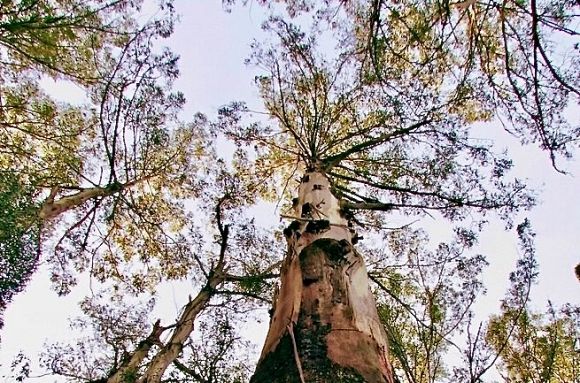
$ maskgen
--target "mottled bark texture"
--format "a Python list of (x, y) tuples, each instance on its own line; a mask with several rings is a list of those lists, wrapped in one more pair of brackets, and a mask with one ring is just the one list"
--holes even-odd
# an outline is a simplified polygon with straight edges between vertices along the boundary
[(340, 201), (332, 194), (330, 182), (322, 172), (310, 172), (303, 177), (298, 198), (294, 204), (295, 219), (285, 231), (289, 250), (282, 268), (280, 289), (275, 305), (268, 335), (257, 367), (251, 383), (314, 382), (355, 382), (392, 383), (392, 371), (388, 360), (386, 335), (378, 317), (375, 300), (370, 291), (364, 261), (352, 246), (352, 239), (355, 235), (348, 220), (340, 207)]

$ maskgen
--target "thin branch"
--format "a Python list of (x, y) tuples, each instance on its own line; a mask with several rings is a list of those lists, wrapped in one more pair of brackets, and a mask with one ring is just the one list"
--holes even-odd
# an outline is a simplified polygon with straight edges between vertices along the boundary
[(354, 203), (346, 201), (342, 201), (341, 207), (353, 210), (362, 210), (385, 211), (390, 211), (398, 208), (393, 204), (389, 203), (375, 202), (366, 202)]
[(429, 119), (425, 119), (406, 128), (383, 134), (377, 137), (352, 146), (341, 153), (328, 157), (323, 161), (324, 169), (329, 170), (351, 155), (379, 145), (399, 137), (402, 137), (419, 128), (432, 122), (433, 120)]

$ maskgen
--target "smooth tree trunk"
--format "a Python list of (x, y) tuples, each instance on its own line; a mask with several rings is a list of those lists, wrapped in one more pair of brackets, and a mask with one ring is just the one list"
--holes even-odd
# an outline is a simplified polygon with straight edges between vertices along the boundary
[(376, 383), (393, 383), (392, 369), (388, 359), (387, 338), (376, 309), (376, 302), (369, 288), (367, 272), (362, 258), (354, 249), (352, 241), (354, 234), (337, 198), (332, 194), (330, 181), (322, 171), (311, 171), (304, 176), (293, 209), (294, 220), (284, 232), (288, 242), (288, 252), (281, 271), (281, 286), (274, 304), (269, 331), (251, 383), (367, 382)]
[(47, 221), (53, 219), (65, 212), (81, 205), (91, 199), (113, 195), (117, 191), (103, 187), (96, 187), (84, 189), (74, 194), (62, 197), (58, 200), (54, 199), (56, 194), (61, 190), (56, 186), (51, 192), (50, 196), (43, 203), (39, 212), (39, 219)]
[(160, 383), (164, 374), (167, 369), (179, 356), (186, 342), (193, 331), (195, 321), (198, 315), (206, 306), (213, 295), (216, 287), (223, 282), (224, 278), (221, 268), (219, 273), (213, 274), (210, 278), (206, 286), (196, 297), (196, 298), (187, 304), (170, 338), (160, 349), (148, 364), (144, 374), (138, 381), (140, 383)]
[[(215, 293), (215, 289), (223, 282), (226, 276), (223, 271), (224, 265), (222, 259), (208, 276), (208, 280), (205, 286), (194, 299), (185, 306), (176, 324), (172, 327), (173, 331), (167, 342), (162, 342), (159, 338), (162, 333), (170, 327), (160, 327), (159, 321), (156, 322), (150, 335), (138, 345), (131, 355), (103, 382), (109, 383), (124, 383), (128, 382), (147, 383), (160, 383), (168, 367), (175, 362), (180, 355), (184, 345), (193, 331), (195, 321), (200, 312), (205, 308)], [(153, 346), (157, 346), (154, 354), (140, 373), (144, 360), (149, 357)]]

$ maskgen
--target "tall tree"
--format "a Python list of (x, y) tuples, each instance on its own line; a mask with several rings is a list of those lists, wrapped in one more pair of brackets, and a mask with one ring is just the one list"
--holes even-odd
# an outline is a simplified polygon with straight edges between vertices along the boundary
[[(243, 216), (241, 206), (254, 200), (253, 192), (247, 190), (223, 167), (216, 165), (198, 182), (204, 182), (208, 188), (201, 198), (189, 202), (194, 206), (195, 216), (187, 229), (188, 243), (195, 263), (185, 271), (196, 291), (183, 306), (173, 322), (146, 319), (152, 306), (148, 306), (138, 314), (125, 314), (134, 303), (135, 285), (125, 286), (114, 279), (114, 285), (105, 282), (105, 293), (87, 298), (81, 307), (89, 319), (77, 323), (77, 328), (93, 329), (94, 334), (71, 345), (53, 345), (42, 357), (42, 365), (53, 374), (64, 376), (72, 381), (123, 382), (129, 379), (142, 382), (160, 382), (168, 376), (178, 379), (194, 379), (205, 382), (215, 382), (226, 377), (246, 376), (248, 372), (237, 363), (224, 360), (225, 356), (232, 356), (233, 347), (237, 347), (238, 340), (237, 331), (232, 325), (236, 318), (247, 317), (247, 312), (256, 306), (255, 300), (270, 303), (271, 280), (279, 275), (273, 271), (280, 265), (276, 260), (279, 256), (269, 232), (263, 232), (250, 220)], [(200, 320), (219, 322), (211, 332), (222, 331), (214, 342), (199, 344), (193, 333)], [(151, 295), (151, 303), (155, 298), (155, 291), (145, 290), (140, 297)], [(196, 362), (210, 366), (210, 370), (200, 370)], [(225, 369), (218, 372), (217, 365)], [(230, 221), (236, 223), (231, 229)], [(160, 286), (157, 280), (153, 286)], [(242, 253), (247, 257), (237, 257)]]
[[(507, 127), (527, 142), (538, 142), (549, 154), (555, 168), (557, 154), (570, 155), (569, 149), (577, 140), (578, 132), (566, 118), (568, 103), (578, 99), (578, 78), (574, 67), (578, 56), (572, 48), (571, 59), (559, 60), (545, 42), (560, 35), (574, 36), (574, 4), (481, 3), (435, 4), (430, 3), (373, 1), (369, 2), (325, 2), (316, 13), (315, 31), (319, 34), (329, 29), (339, 34), (337, 53), (316, 54), (316, 43), (328, 36), (307, 35), (281, 18), (273, 17), (266, 26), (278, 39), (277, 46), (256, 46), (253, 61), (267, 73), (256, 79), (268, 112), (278, 126), (273, 128), (253, 125), (246, 129), (230, 128), (239, 105), (223, 110), (226, 121), (224, 133), (240, 144), (255, 145), (257, 172), (265, 176), (277, 174), (291, 190), (295, 172), (303, 173), (289, 218), (295, 219), (285, 232), (289, 250), (282, 270), (281, 287), (270, 329), (253, 381), (308, 381), (312, 380), (391, 381), (392, 375), (383, 349), (385, 335), (373, 327), (377, 321), (374, 301), (368, 292), (366, 274), (356, 251), (352, 250), (354, 210), (387, 211), (397, 209), (410, 215), (424, 209), (441, 211), (444, 217), (457, 221), (465, 218), (466, 211), (496, 209), (504, 218), (532, 202), (521, 181), (505, 181), (511, 163), (507, 157), (496, 157), (487, 146), (478, 145), (469, 134), (473, 124), (508, 117)], [(308, 2), (287, 2), (290, 12), (308, 12), (317, 6)], [(381, 224), (382, 219), (373, 214), (373, 222)]]
[(470, 137), (466, 114), (480, 113), (479, 109), (450, 108), (444, 95), (424, 91), (408, 78), (407, 99), (397, 100), (374, 83), (367, 81), (366, 69), (357, 52), (346, 47), (333, 61), (324, 59), (316, 50), (316, 39), (280, 18), (272, 18), (267, 26), (278, 41), (272, 46), (256, 46), (253, 61), (267, 72), (256, 79), (266, 107), (276, 126), (253, 124), (243, 128), (238, 114), (245, 111), (243, 105), (234, 104), (222, 110), (222, 132), (240, 145), (248, 145), (256, 154), (255, 170), (258, 174), (287, 186), (285, 191), (297, 188), (298, 194), (285, 217), (293, 221), (284, 232), (288, 243), (288, 252), (281, 270), (281, 285), (265, 345), (252, 382), (314, 381), (319, 380), (391, 382), (393, 378), (387, 352), (387, 338), (376, 311), (376, 303), (369, 289), (367, 273), (362, 256), (353, 246), (359, 238), (354, 226), (364, 218), (354, 213), (362, 211), (368, 224), (384, 225), (384, 217), (376, 212), (399, 210), (404, 214), (423, 214), (427, 211), (435, 211), (451, 221), (462, 221), (470, 214), (495, 210), (508, 221), (511, 213), (531, 205), (534, 201), (523, 184), (507, 175), (511, 163), (507, 158), (495, 155), (490, 148), (479, 144)]
[(553, 166), (558, 170), (558, 157), (570, 158), (577, 146), (578, 122), (572, 118), (580, 96), (580, 79), (576, 69), (580, 59), (578, 48), (578, 2), (564, 0), (556, 1), (531, 0), (513, 1), (426, 1), (420, 0), (398, 1), (381, 0), (327, 1), (279, 1), (285, 4), (289, 15), (315, 14), (320, 31), (330, 29), (341, 37), (341, 44), (350, 46), (365, 66), (365, 80), (374, 83), (391, 97), (393, 109), (411, 102), (419, 95), (430, 98), (435, 96), (440, 107), (462, 114), (468, 122), (493, 118), (501, 123), (506, 130), (520, 139), (523, 144), (535, 143), (548, 153)]

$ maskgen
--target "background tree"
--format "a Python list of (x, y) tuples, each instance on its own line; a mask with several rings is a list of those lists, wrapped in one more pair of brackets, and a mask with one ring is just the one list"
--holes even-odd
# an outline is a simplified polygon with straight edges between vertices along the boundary
[(388, 255), (382, 255), (382, 260), (374, 265), (370, 273), (371, 280), (377, 287), (379, 313), (388, 335), (390, 352), (397, 382), (440, 382), (447, 378), (449, 370), (453, 363), (448, 362), (450, 355), (463, 352), (464, 348), (459, 338), (460, 333), (468, 330), (474, 315), (473, 305), (485, 290), (481, 277), (481, 272), (488, 264), (484, 256), (472, 253), (475, 243), (469, 232), (458, 232), (453, 240), (448, 243), (440, 243), (433, 252), (428, 248), (430, 240), (424, 232), (407, 228), (395, 231), (388, 236)]
[(507, 333), (510, 328), (505, 322), (513, 321), (514, 314), (512, 308), (504, 308), (501, 314), (492, 318), (487, 336), (489, 342), (495, 350), (499, 349), (501, 361), (499, 369), (505, 381), (579, 382), (580, 373), (579, 369), (578, 342), (578, 320), (579, 308), (572, 305), (566, 305), (556, 311), (555, 307), (549, 306), (547, 312), (531, 312), (527, 310), (517, 317), (516, 325), (512, 333)]
[[(242, 204), (253, 199), (237, 182), (235, 178), (219, 169), (204, 180), (212, 183), (214, 192), (208, 192), (200, 202), (196, 215), (199, 224), (211, 222), (215, 229), (206, 234), (201, 230), (192, 230), (189, 244), (196, 263), (187, 272), (197, 293), (186, 302), (173, 324), (150, 320), (154, 293), (145, 291), (141, 296), (150, 297), (149, 304), (140, 311), (128, 315), (135, 298), (116, 285), (99, 295), (86, 300), (81, 307), (90, 320), (75, 323), (76, 327), (92, 329), (95, 333), (88, 338), (79, 340), (76, 345), (52, 345), (42, 358), (42, 366), (53, 374), (65, 377), (72, 381), (123, 382), (128, 379), (144, 382), (161, 382), (163, 376), (180, 381), (219, 382), (243, 378), (249, 372), (232, 352), (243, 345), (233, 324), (248, 317), (248, 311), (255, 309), (257, 301), (270, 303), (269, 294), (271, 287), (269, 280), (279, 275), (272, 272), (280, 263), (272, 260), (278, 254), (272, 253), (272, 240), (249, 220), (240, 215)], [(200, 315), (207, 324), (202, 326), (202, 332), (194, 334)], [(221, 184), (226, 192), (213, 204)], [(229, 221), (237, 222), (230, 233)], [(208, 335), (217, 337), (209, 342)], [(118, 308), (111, 311), (106, 305)], [(239, 253), (249, 257), (240, 258)]]
[(39, 84), (42, 74), (57, 77), (72, 77), (85, 83), (95, 80), (97, 73), (93, 70), (95, 59), (89, 56), (103, 44), (111, 44), (111, 35), (120, 36), (124, 32), (111, 22), (109, 30), (103, 25), (102, 17), (106, 13), (110, 15), (121, 14), (113, 3), (97, 8), (64, 3), (51, 3), (38, 1), (24, 2), (13, 2), (7, 1), (2, 3), (0, 14), (1, 78), (0, 110), (2, 146), (0, 161), (5, 186), (2, 231), (2, 261), (6, 269), (22, 270), (11, 277), (2, 277), (0, 292), (0, 308), (4, 308), (14, 293), (20, 290), (37, 263), (38, 234), (32, 245), (25, 249), (21, 242), (27, 242), (27, 232), (38, 231), (34, 212), (29, 211), (24, 215), (21, 209), (32, 210), (39, 209), (41, 189), (35, 185), (48, 175), (57, 181), (68, 176), (62, 172), (68, 164), (55, 160), (66, 153), (66, 160), (75, 162), (74, 151), (66, 150), (75, 147), (76, 137), (80, 132), (79, 123), (83, 123), (83, 114), (63, 104), (57, 112), (57, 104), (40, 91)]
[[(193, 174), (192, 162), (196, 154), (202, 155), (204, 138), (197, 134), (195, 123), (187, 125), (176, 120), (184, 101), (183, 95), (172, 91), (172, 83), (178, 74), (175, 54), (158, 47), (156, 41), (171, 34), (174, 18), (172, 2), (161, 2), (159, 12), (145, 23), (137, 21), (142, 3), (125, 1), (105, 2), (53, 2), (34, 1), (2, 4), (0, 42), (2, 46), (1, 133), (0, 173), (8, 180), (5, 200), (7, 209), (3, 233), (2, 262), (18, 272), (2, 278), (0, 303), (3, 309), (15, 292), (20, 290), (38, 263), (42, 243), (52, 237), (56, 242), (54, 255), (43, 255), (52, 266), (53, 278), (59, 293), (66, 293), (75, 282), (75, 272), (89, 269), (98, 280), (112, 278), (137, 290), (144, 290), (152, 279), (182, 277), (193, 259), (185, 255), (182, 234), (186, 213), (175, 197), (186, 198), (198, 189), (184, 174)], [(86, 99), (75, 105), (60, 103), (42, 89), (42, 82), (47, 76), (59, 81), (69, 81), (85, 90)], [(123, 261), (135, 257), (140, 248), (144, 267), (139, 271), (122, 270)], [(64, 219), (62, 214), (75, 210)], [(125, 258), (118, 256), (124, 250)]]
[[(39, 249), (39, 233), (37, 228), (30, 227), (26, 224), (35, 214), (37, 207), (33, 205), (35, 191), (30, 188), (24, 189), (13, 174), (7, 173), (0, 173), (0, 210), (2, 214), (0, 221), (0, 273), (0, 308), (4, 308), (13, 294), (17, 293), (21, 290), (36, 266)], [(4, 324), (0, 315), (0, 327)]]

